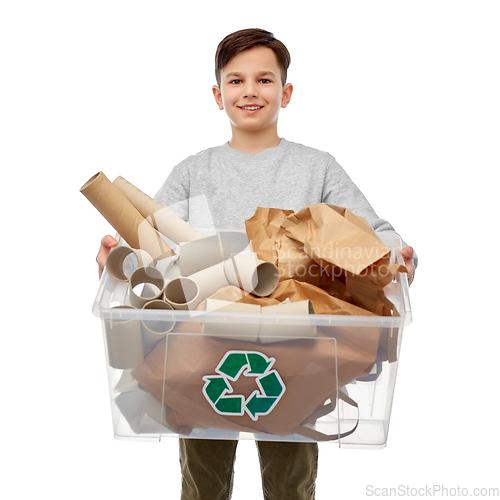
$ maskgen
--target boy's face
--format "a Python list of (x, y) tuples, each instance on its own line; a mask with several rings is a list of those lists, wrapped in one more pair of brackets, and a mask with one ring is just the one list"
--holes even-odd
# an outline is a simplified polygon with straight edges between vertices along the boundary
[(239, 53), (222, 69), (220, 77), (221, 85), (213, 87), (213, 92), (219, 108), (225, 110), (233, 127), (247, 131), (257, 132), (276, 129), (277, 122), (280, 109), (286, 107), (290, 100), (293, 88), (291, 84), (281, 85), (281, 74), (274, 51), (266, 47), (258, 46)]

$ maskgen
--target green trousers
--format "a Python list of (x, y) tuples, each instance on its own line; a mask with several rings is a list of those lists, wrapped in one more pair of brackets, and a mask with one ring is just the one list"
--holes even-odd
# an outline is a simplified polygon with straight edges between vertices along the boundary
[[(317, 471), (318, 448), (316, 443), (256, 441), (261, 469), (264, 500), (314, 500)], [(182, 489), (181, 500), (227, 500), (231, 498), (233, 484), (235, 455), (238, 441), (224, 440), (180, 439), (180, 460), (182, 476)], [(243, 478), (247, 481), (252, 481), (252, 478)]]

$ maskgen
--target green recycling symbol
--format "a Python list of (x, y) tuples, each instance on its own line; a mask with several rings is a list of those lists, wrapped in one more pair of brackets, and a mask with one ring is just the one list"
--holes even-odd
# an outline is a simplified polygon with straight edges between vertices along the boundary
[[(224, 356), (216, 368), (217, 375), (207, 375), (202, 377), (205, 382), (202, 390), (205, 397), (217, 414), (228, 416), (243, 416), (245, 412), (255, 421), (261, 416), (268, 415), (275, 407), (285, 392), (286, 388), (278, 372), (271, 369), (275, 362), (275, 358), (269, 358), (260, 352), (250, 351), (228, 351)], [(248, 377), (254, 377), (258, 388), (247, 399), (242, 395), (233, 395), (233, 389), (229, 381), (236, 382), (241, 375)]]

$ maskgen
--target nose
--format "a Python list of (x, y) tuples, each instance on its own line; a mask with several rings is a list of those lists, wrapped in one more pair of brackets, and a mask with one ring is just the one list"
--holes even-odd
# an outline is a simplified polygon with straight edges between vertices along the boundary
[(252, 82), (247, 82), (243, 90), (244, 97), (248, 98), (251, 97), (257, 97), (258, 95), (258, 89), (256, 83)]

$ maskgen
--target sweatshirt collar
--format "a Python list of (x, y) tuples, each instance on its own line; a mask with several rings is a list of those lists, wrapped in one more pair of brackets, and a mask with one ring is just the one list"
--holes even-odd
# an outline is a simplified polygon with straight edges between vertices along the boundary
[(260, 152), (256, 154), (251, 154), (240, 151), (232, 148), (229, 144), (229, 142), (227, 142), (221, 146), (222, 149), (225, 153), (238, 158), (241, 160), (250, 161), (260, 161), (281, 153), (288, 147), (288, 142), (285, 138), (281, 138), (280, 142), (277, 147), (267, 148)]

